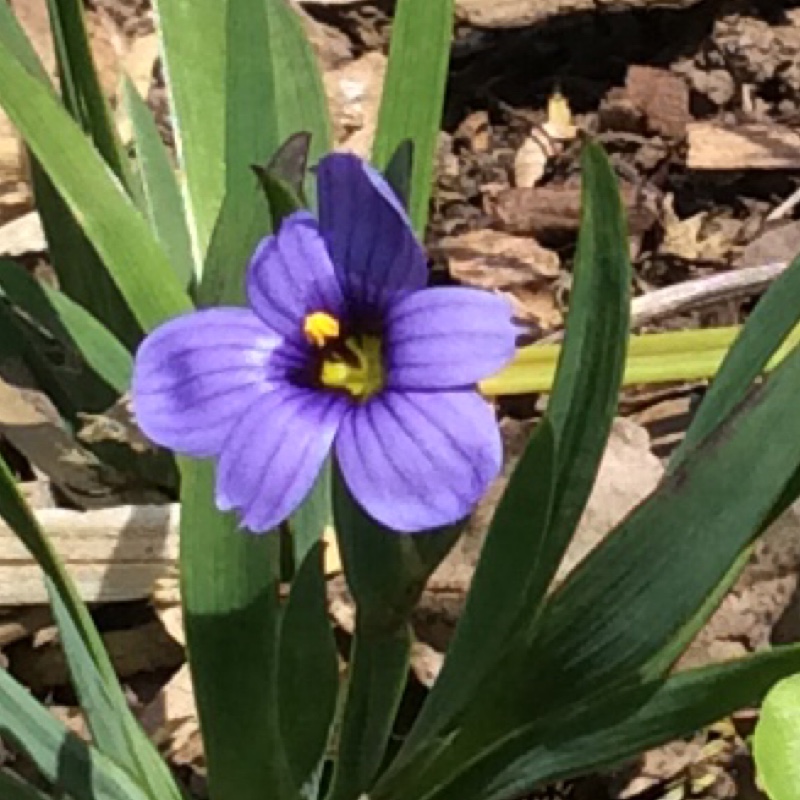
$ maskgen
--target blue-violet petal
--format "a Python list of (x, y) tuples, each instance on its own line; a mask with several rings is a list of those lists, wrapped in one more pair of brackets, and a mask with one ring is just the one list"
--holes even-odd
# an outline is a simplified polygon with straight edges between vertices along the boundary
[(247, 276), (247, 294), (251, 306), (265, 324), (283, 336), (299, 344), (306, 344), (303, 335), (303, 321), (308, 314), (321, 311), (340, 319), (344, 308), (341, 289), (326, 247), (314, 219), (308, 212), (300, 211), (291, 215), (284, 220), (277, 234), (266, 238), (261, 242), (251, 260)]
[(390, 299), (396, 294), (425, 287), (427, 280), (427, 260), (423, 249), (415, 237), (406, 214), (390, 187), (376, 171), (360, 159), (349, 154), (332, 154), (321, 160), (318, 169), (318, 189), (320, 229), (326, 241), (353, 316), (362, 324), (369, 324), (379, 319)]
[(283, 383), (287, 371), (297, 366), (297, 353), (292, 351), (249, 310), (236, 308), (215, 308), (187, 314), (171, 320), (158, 328), (143, 341), (136, 355), (132, 391), (133, 405), (137, 421), (143, 432), (156, 443), (186, 455), (206, 457), (218, 454), (235, 421), (277, 383)]
[(336, 440), (336, 453), (345, 481), (356, 500), (378, 522), (398, 532), (417, 532), (452, 523), (468, 515), (499, 471), (502, 459), (502, 446), (493, 410), (475, 391), (417, 393), (387, 391), (352, 409), (343, 422)]
[(245, 527), (254, 533), (262, 533), (272, 528), (291, 514), (309, 492), (330, 449), (341, 420), (348, 406), (347, 400), (341, 395), (285, 385), (259, 399), (234, 427), (224, 446), (218, 466), (216, 500), (220, 510), (237, 510)]
[(385, 349), (387, 364), (387, 387), (393, 389), (447, 389), (472, 385), (503, 367), (514, 355), (517, 329), (512, 320), (512, 307), (504, 298), (487, 292), (467, 288), (443, 287), (413, 293), (397, 300), (388, 310), (385, 323)]

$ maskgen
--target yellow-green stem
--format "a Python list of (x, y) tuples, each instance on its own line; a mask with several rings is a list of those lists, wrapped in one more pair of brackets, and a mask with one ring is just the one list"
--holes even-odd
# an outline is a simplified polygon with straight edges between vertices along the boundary
[[(633, 335), (630, 339), (623, 385), (628, 386), (708, 379), (715, 375), (741, 328), (735, 326), (697, 330)], [(511, 363), (501, 371), (480, 384), (480, 391), (487, 396), (497, 396), (550, 391), (561, 348), (556, 344), (528, 346), (520, 349)], [(769, 363), (768, 369), (777, 364), (800, 339), (800, 327), (793, 331)]]

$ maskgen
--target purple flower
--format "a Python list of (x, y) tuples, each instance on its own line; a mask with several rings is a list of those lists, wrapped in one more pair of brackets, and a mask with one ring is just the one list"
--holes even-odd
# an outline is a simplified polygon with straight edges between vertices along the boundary
[(246, 285), (250, 308), (217, 308), (197, 311), (167, 322), (146, 338), (136, 357), (133, 392), (137, 420), (145, 433), (157, 443), (189, 456), (217, 458), (216, 503), (221, 510), (237, 510), (245, 527), (257, 533), (271, 528), (288, 516), (306, 496), (332, 448), (351, 494), (374, 519), (399, 532), (421, 531), (453, 522), (467, 515), (500, 469), (502, 448), (493, 412), (476, 391), (476, 382), (500, 369), (514, 354), (516, 331), (507, 302), (492, 294), (465, 288), (427, 288), (427, 260), (411, 229), (407, 215), (384, 179), (355, 156), (336, 154), (324, 158), (318, 167), (319, 221), (303, 210), (287, 217), (277, 234), (262, 240), (251, 260)]

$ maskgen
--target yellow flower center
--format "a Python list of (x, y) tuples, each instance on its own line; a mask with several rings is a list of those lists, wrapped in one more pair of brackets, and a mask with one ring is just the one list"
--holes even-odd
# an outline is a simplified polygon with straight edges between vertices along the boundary
[(306, 317), (303, 324), (304, 333), (309, 343), (324, 351), (320, 371), (320, 382), (327, 388), (346, 390), (354, 399), (365, 400), (380, 391), (384, 384), (384, 374), (381, 339), (376, 336), (353, 336), (341, 340), (341, 326), (338, 320), (325, 312), (314, 312)]
[[(330, 388), (345, 389), (356, 399), (365, 400), (380, 391), (384, 384), (384, 373), (382, 359), (382, 349), (380, 340), (373, 336), (349, 338), (344, 342), (344, 359), (337, 356), (323, 361), (320, 378), (323, 385)], [(350, 355), (354, 363), (350, 363)]]

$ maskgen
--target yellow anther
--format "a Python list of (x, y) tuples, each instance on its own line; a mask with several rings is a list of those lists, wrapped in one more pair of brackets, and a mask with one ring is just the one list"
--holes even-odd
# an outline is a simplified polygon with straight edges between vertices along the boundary
[(329, 340), (338, 338), (340, 334), (340, 323), (336, 318), (326, 312), (317, 311), (310, 314), (305, 318), (303, 325), (303, 330), (307, 340), (311, 344), (319, 348), (325, 347)]

